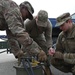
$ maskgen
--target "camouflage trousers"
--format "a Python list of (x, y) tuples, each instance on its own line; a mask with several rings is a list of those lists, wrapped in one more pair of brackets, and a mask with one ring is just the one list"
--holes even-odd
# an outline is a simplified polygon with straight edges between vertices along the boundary
[(74, 75), (75, 75), (75, 65), (73, 64), (69, 64), (64, 61), (65, 60), (59, 59), (51, 58), (51, 64), (56, 68), (61, 71), (66, 73), (70, 72)]

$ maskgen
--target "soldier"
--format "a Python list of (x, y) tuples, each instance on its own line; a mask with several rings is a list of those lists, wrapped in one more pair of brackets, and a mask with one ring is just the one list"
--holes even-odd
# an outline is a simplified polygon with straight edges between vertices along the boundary
[[(31, 6), (30, 3), (26, 2), (28, 3), (24, 5), (24, 2), (20, 5), (20, 9), (19, 7), (14, 1), (10, 0), (0, 0), (0, 30), (6, 30), (7, 36), (8, 36), (8, 40), (9, 42), (14, 55), (15, 55), (16, 58), (19, 58), (23, 56), (25, 51), (24, 51), (20, 48), (18, 44), (23, 45), (23, 47), (25, 47), (27, 53), (30, 54), (37, 54), (39, 56), (41, 54), (42, 54), (44, 55), (40, 57), (40, 61), (41, 59), (45, 60), (47, 58), (45, 52), (42, 50), (41, 49), (33, 40), (33, 39), (29, 37), (28, 33), (25, 31), (23, 21), (24, 20), (27, 18), (28, 18), (32, 19), (32, 15), (33, 11)], [(22, 8), (21, 6), (22, 4), (23, 6)], [(16, 40), (17, 42), (14, 41)], [(17, 43), (17, 46), (16, 44)], [(30, 53), (31, 52), (33, 53)]]
[(52, 25), (49, 19), (48, 18), (48, 13), (44, 10), (40, 10), (37, 15), (33, 20), (30, 20), (24, 23), (24, 26), (26, 30), (29, 34), (31, 38), (33, 38), (34, 41), (37, 42), (37, 43), (47, 54), (48, 50), (48, 49), (52, 47)]
[(52, 47), (49, 51), (49, 54), (54, 57), (51, 59), (51, 64), (58, 69), (64, 72), (69, 73), (67, 72), (72, 72), (73, 74), (74, 75), (75, 75), (75, 25), (72, 21), (70, 13), (65, 13), (63, 14), (58, 17), (57, 18), (57, 22), (56, 26), (60, 26), (58, 27), (63, 31), (59, 34), (56, 44), (56, 49), (55, 51)]
[[(48, 13), (44, 10), (40, 10), (37, 15), (33, 20), (27, 20), (24, 24), (24, 26), (26, 30), (29, 34), (32, 39), (33, 37), (33, 39), (42, 49), (43, 50), (44, 50), (47, 55), (48, 53), (48, 49), (52, 47), (52, 25), (49, 19), (48, 18)], [(47, 72), (46, 71), (47, 75), (52, 75), (50, 74), (49, 73), (50, 70), (49, 69), (50, 63), (49, 65), (48, 59), (45, 63), (45, 68), (47, 69), (45, 69)]]

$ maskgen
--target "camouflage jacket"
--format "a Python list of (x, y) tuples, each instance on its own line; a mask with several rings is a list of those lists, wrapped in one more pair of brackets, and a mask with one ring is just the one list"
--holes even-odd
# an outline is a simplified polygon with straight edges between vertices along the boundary
[[(47, 47), (48, 48), (52, 47), (52, 25), (50, 21), (48, 19), (47, 23), (47, 27), (42, 27), (39, 31), (37, 24), (36, 25), (36, 20), (34, 18), (32, 21), (28, 21), (28, 22), (24, 24), (24, 26), (26, 30), (29, 34), (31, 38), (32, 38), (41, 46), (42, 43), (43, 47), (45, 44)], [(44, 44), (44, 42), (45, 42), (45, 43)], [(40, 43), (41, 44), (39, 44), (39, 43)]]
[(56, 45), (56, 51), (58, 51), (62, 52), (64, 57), (64, 61), (70, 63), (71, 64), (75, 64), (75, 25), (73, 25), (72, 30), (71, 28), (70, 32), (64, 33), (63, 31), (59, 34)]
[(18, 44), (17, 45), (18, 41), (21, 46), (22, 43), (23, 46), (29, 50), (31, 49), (31, 50), (35, 51), (35, 49), (36, 47), (38, 51), (40, 49), (36, 46), (38, 46), (36, 43), (34, 48), (33, 46), (33, 42), (34, 42), (29, 36), (27, 32), (25, 32), (24, 26), (21, 13), (19, 7), (18, 6), (14, 1), (10, 0), (0, 0), (0, 27), (1, 25), (0, 30), (6, 30), (6, 31), (8, 38), (8, 39), (10, 43), (10, 45), (13, 51), (14, 55), (16, 55), (19, 51), (20, 50), (21, 50)]

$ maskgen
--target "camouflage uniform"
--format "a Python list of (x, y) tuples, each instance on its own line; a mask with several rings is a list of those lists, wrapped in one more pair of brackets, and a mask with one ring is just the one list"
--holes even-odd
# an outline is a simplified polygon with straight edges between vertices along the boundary
[[(48, 54), (48, 49), (52, 47), (52, 25), (49, 19), (48, 19), (48, 13), (45, 11), (44, 10), (41, 10), (39, 11), (37, 16), (38, 17), (36, 22), (36, 18), (34, 18), (33, 20), (30, 21), (30, 20), (29, 21), (28, 20), (24, 24), (26, 30), (29, 34), (31, 38), (33, 38), (34, 41), (42, 48), (42, 50), (44, 50), (45, 53)], [(46, 71), (46, 75), (52, 75), (51, 71), (49, 67), (50, 67), (50, 63), (48, 59), (51, 59), (48, 56), (46, 61), (44, 61), (44, 65), (45, 65), (45, 71)], [(38, 27), (40, 27), (38, 28)], [(39, 28), (41, 28), (39, 29)]]
[[(22, 16), (20, 12), (20, 10), (17, 4), (14, 2), (10, 0), (0, 0), (0, 30), (6, 30), (6, 31), (10, 45), (12, 50), (13, 50), (13, 54), (17, 57), (18, 53), (22, 50), (21, 49), (19, 45), (20, 44), (21, 45), (22, 44), (24, 48), (25, 46), (26, 50), (28, 50), (32, 51), (32, 49), (34, 54), (38, 54), (38, 52), (40, 48), (29, 36), (27, 32), (25, 32), (23, 21)], [(16, 39), (16, 43), (15, 41)], [(34, 48), (33, 46), (34, 44)]]
[[(59, 34), (56, 45), (56, 51), (58, 51), (62, 53), (63, 55), (63, 60), (56, 59), (52, 59), (52, 61), (51, 61), (54, 66), (60, 70), (64, 72), (72, 72), (73, 74), (74, 75), (75, 75), (75, 53), (74, 55), (75, 51), (75, 24), (73, 24), (71, 30), (70, 28), (70, 32), (63, 32), (63, 31)], [(65, 22), (69, 19), (71, 19), (70, 14), (69, 16), (67, 12), (66, 14), (61, 15), (59, 18), (63, 17), (64, 17), (63, 20), (64, 22), (63, 23)], [(58, 24), (58, 26), (62, 25), (62, 24)], [(66, 19), (65, 15), (66, 16), (68, 17)], [(57, 19), (58, 21), (58, 17)], [(59, 19), (59, 20), (60, 20), (61, 19)]]
[[(51, 22), (48, 20), (48, 17), (46, 22), (46, 24), (43, 22), (44, 24), (39, 24), (39, 25), (37, 25), (36, 19), (34, 19), (30, 21), (27, 21), (27, 23), (24, 24), (26, 31), (28, 32), (31, 38), (33, 38), (34, 41), (47, 53), (49, 48), (52, 47), (52, 25)], [(41, 10), (42, 12), (41, 12), (42, 14), (40, 15), (41, 21), (45, 19), (43, 17), (47, 16), (45, 15), (45, 13)], [(39, 31), (38, 26), (40, 26), (41, 28)], [(39, 11), (40, 12), (40, 11)], [(38, 15), (39, 16), (39, 15)], [(44, 16), (43, 15), (44, 15)], [(41, 25), (41, 26), (40, 25)]]

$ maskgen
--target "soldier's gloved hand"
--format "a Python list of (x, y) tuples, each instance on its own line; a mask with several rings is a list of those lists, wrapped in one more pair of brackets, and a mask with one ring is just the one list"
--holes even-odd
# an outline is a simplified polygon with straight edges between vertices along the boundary
[(19, 50), (16, 54), (16, 58), (21, 58), (24, 54), (25, 53), (21, 50)]
[(21, 50), (19, 50), (16, 55), (16, 58), (18, 58), (18, 67), (21, 63), (21, 59), (23, 55), (24, 57), (24, 52)]
[(63, 54), (61, 52), (57, 51), (56, 53), (55, 51), (54, 58), (60, 59), (63, 59)]
[(38, 55), (38, 60), (41, 61), (46, 61), (47, 60), (47, 56), (45, 52), (42, 50), (41, 50)]

